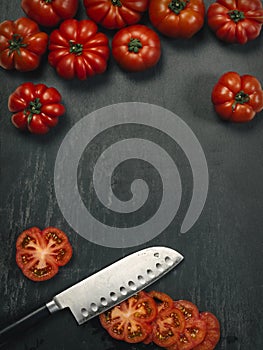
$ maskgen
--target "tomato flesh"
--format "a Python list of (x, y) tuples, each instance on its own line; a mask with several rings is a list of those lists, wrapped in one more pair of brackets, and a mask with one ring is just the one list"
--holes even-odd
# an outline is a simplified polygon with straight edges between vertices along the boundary
[(42, 231), (38, 227), (33, 227), (22, 232), (19, 236), (16, 243), (16, 262), (26, 277), (34, 281), (42, 281), (50, 279), (57, 274), (60, 266), (63, 266), (68, 263), (72, 256), (72, 248), (65, 233), (62, 231), (54, 227), (49, 227)]

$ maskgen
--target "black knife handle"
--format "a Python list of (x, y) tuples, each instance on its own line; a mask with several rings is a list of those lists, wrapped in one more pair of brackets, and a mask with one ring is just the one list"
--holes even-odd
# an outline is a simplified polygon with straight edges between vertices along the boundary
[(1, 347), (14, 337), (19, 335), (32, 327), (38, 322), (46, 318), (51, 314), (49, 310), (46, 305), (36, 310), (24, 317), (12, 324), (1, 330), (0, 331), (0, 347)]

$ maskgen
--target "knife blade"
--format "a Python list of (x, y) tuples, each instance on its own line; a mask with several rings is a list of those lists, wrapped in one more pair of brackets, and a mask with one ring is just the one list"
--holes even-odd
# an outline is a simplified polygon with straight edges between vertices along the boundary
[(158, 246), (160, 247), (150, 247), (131, 254), (121, 259), (92, 275), (70, 287), (53, 297), (53, 299), (40, 308), (0, 331), (0, 344), (4, 343), (14, 335), (31, 327), (37, 322), (65, 308), (69, 308), (79, 325), (104, 312), (149, 286), (170, 271), (182, 261), (184, 257), (178, 252), (170, 248)]

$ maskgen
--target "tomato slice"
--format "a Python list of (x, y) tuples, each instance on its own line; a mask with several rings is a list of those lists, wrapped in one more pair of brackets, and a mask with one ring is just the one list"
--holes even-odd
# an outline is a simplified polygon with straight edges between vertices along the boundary
[(159, 312), (159, 313), (156, 319), (153, 323), (152, 340), (155, 344), (161, 347), (168, 347), (180, 340), (180, 334), (184, 331), (186, 322), (183, 314), (178, 308), (172, 307), (174, 308), (167, 308)]
[(185, 300), (179, 300), (174, 302), (174, 306), (180, 310), (184, 315), (186, 321), (190, 319), (200, 318), (199, 317), (199, 311), (196, 305), (193, 303), (189, 301)]
[(194, 350), (213, 350), (219, 341), (220, 337), (220, 325), (218, 320), (215, 315), (209, 312), (204, 312), (200, 313), (200, 319), (201, 319), (206, 322), (207, 330), (206, 335), (202, 343), (201, 343), (194, 348)]
[(168, 295), (166, 293), (155, 291), (151, 291), (147, 293), (154, 299), (157, 304), (158, 313), (163, 310), (167, 309), (168, 308), (173, 308), (174, 304), (174, 302), (172, 298)]
[(137, 343), (142, 341), (151, 333), (152, 329), (151, 322), (156, 318), (157, 312), (157, 308), (153, 298), (152, 298), (144, 292), (139, 292), (138, 294), (130, 298), (104, 313), (99, 316), (102, 325), (112, 337), (119, 340), (123, 340), (129, 343)]
[(26, 277), (34, 281), (42, 281), (50, 279), (57, 274), (60, 266), (63, 266), (68, 263), (72, 256), (72, 247), (65, 233), (57, 228), (53, 227), (49, 227), (41, 231), (38, 227), (33, 227), (22, 232), (17, 239), (16, 246), (16, 262)]
[(185, 330), (180, 334), (179, 339), (177, 342), (170, 347), (168, 347), (168, 350), (190, 350), (194, 348), (203, 341), (206, 335), (206, 322), (200, 319), (194, 318), (196, 319), (192, 318), (187, 321), (186, 320)]

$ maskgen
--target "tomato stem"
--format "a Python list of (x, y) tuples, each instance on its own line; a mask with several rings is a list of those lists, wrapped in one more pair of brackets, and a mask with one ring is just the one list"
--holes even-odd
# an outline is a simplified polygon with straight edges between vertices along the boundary
[(9, 45), (9, 55), (10, 55), (15, 51), (17, 51), (18, 54), (20, 54), (20, 49), (21, 47), (25, 47), (28, 45), (24, 43), (23, 42), (23, 37), (22, 37), (18, 34), (13, 34), (12, 39), (11, 39), (8, 41)]
[(128, 50), (131, 52), (138, 53), (139, 51), (143, 46), (139, 39), (133, 38), (131, 38), (129, 43), (128, 44)]
[(241, 20), (244, 20), (245, 18), (244, 12), (237, 10), (232, 10), (228, 12), (228, 14), (231, 20), (232, 20), (236, 23), (237, 23)]
[(52, 3), (53, 0), (42, 0), (43, 2), (47, 4)]
[(75, 41), (70, 40), (69, 42), (70, 48), (70, 53), (73, 53), (79, 56), (80, 55), (82, 54), (83, 49), (83, 45), (78, 43), (73, 42)]
[(111, 1), (113, 5), (118, 7), (122, 7), (122, 4), (120, 0), (111, 0)]
[[(36, 100), (30, 102), (28, 106), (24, 111), (25, 116), (26, 115), (28, 114), (27, 118), (27, 122), (29, 125), (32, 119), (34, 114), (39, 114), (41, 113), (41, 109), (42, 105), (39, 98), (34, 99)], [(29, 115), (28, 113), (29, 111)]]
[(184, 9), (189, 1), (189, 0), (184, 1), (180, 0), (173, 0), (169, 3), (168, 8), (171, 10), (176, 14), (180, 14), (181, 11), (184, 10)]
[(249, 102), (250, 100), (250, 99), (249, 95), (245, 93), (245, 92), (241, 90), (241, 91), (238, 92), (235, 96), (235, 101), (232, 105), (232, 110), (234, 110), (235, 109), (237, 104), (244, 104)]

